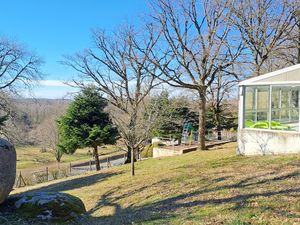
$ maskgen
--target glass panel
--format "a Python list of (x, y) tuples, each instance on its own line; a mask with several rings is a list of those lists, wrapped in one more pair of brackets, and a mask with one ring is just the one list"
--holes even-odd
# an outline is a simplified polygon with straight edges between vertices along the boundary
[(244, 122), (244, 126), (250, 128), (258, 128), (265, 129), (269, 128), (268, 116), (269, 110), (269, 87), (267, 86), (262, 86), (258, 87), (246, 87), (245, 94), (245, 112), (244, 116), (245, 120)]
[(256, 112), (254, 111), (255, 107), (255, 89), (251, 87), (246, 87), (245, 96), (245, 127), (249, 127), (253, 125), (255, 120), (256, 120)]
[(280, 88), (281, 92), (281, 108), (285, 108), (289, 107), (289, 91), (291, 91), (286, 88)]
[(295, 90), (295, 88), (293, 88), (292, 91), (291, 100), (291, 104), (293, 105), (290, 105), (294, 108), (299, 108), (298, 101), (299, 103), (299, 90)]
[(280, 130), (284, 130), (299, 131), (299, 91), (300, 87), (287, 87), (274, 86), (272, 89), (272, 101), (271, 106), (272, 104), (271, 113), (271, 129)]
[(272, 90), (272, 109), (278, 109), (280, 106), (280, 89), (275, 87), (273, 87)]
[(265, 87), (261, 87), (257, 88), (257, 110), (262, 111), (268, 111), (269, 97), (269, 88)]

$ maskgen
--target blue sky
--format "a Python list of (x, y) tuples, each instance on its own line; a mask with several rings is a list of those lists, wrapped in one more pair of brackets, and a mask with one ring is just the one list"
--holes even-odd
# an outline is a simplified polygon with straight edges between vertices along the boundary
[[(1, 4), (0, 36), (5, 36), (16, 40), (25, 44), (26, 47), (42, 57), (45, 63), (42, 69), (45, 74), (44, 80), (69, 80), (75, 72), (66, 68), (59, 63), (63, 55), (69, 55), (91, 46), (91, 29), (96, 28), (103, 28), (108, 30), (112, 30), (119, 25), (128, 21), (134, 24), (138, 24), (144, 14), (149, 11), (147, 0), (25, 0), (0, 0)], [(68, 92), (74, 90), (60, 85), (55, 85), (55, 82), (43, 82), (47, 85), (39, 85), (34, 91), (36, 97), (55, 98), (63, 97)]]

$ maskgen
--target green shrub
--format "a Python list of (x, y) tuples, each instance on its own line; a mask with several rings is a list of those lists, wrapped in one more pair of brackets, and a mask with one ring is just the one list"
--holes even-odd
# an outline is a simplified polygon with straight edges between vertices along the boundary
[(141, 157), (143, 158), (146, 158), (153, 157), (153, 144), (148, 144), (150, 145), (145, 146), (141, 153)]
[(141, 153), (141, 157), (144, 158), (148, 158), (153, 157), (153, 148), (156, 147), (160, 147), (164, 146), (164, 144), (159, 142), (154, 142), (156, 143), (146, 145), (143, 149)]
[(56, 180), (59, 178), (59, 170), (51, 170), (50, 172), (53, 179)]

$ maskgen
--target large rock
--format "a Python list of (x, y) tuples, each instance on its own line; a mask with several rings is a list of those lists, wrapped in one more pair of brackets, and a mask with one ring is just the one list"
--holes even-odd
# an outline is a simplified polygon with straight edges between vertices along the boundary
[(14, 146), (9, 142), (5, 140), (0, 138), (0, 204), (4, 201), (11, 191), (13, 187), (15, 181), (16, 173), (16, 152)]
[(82, 214), (84, 214), (86, 211), (85, 207), (82, 201), (78, 198), (74, 196), (65, 193), (55, 192), (35, 192), (33, 193), (25, 194), (18, 197), (15, 203), (15, 207), (17, 208), (17, 212), (27, 217), (34, 219), (38, 219), (52, 221), (58, 221), (58, 222), (76, 218)]

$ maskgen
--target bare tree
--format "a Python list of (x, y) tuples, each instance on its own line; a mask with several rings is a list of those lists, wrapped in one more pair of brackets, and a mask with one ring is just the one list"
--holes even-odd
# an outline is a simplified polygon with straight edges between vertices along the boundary
[(23, 47), (21, 45), (7, 39), (2, 38), (0, 41), (0, 89), (1, 93), (0, 114), (0, 134), (10, 139), (12, 138), (11, 131), (6, 125), (14, 126), (13, 122), (7, 120), (12, 116), (11, 113), (13, 112), (10, 98), (12, 94), (20, 93), (20, 90), (24, 90), (24, 88), (28, 88), (32, 85), (32, 81), (39, 79), (41, 75), (39, 68), (42, 62), (38, 57), (33, 54), (29, 52)]
[(237, 82), (237, 81), (233, 79), (229, 76), (225, 74), (218, 73), (217, 77), (213, 83), (209, 86), (208, 91), (208, 98), (209, 106), (212, 112), (213, 116), (213, 123), (215, 126), (214, 130), (215, 129), (217, 133), (217, 136), (218, 140), (222, 140), (222, 134), (221, 132), (223, 128), (222, 125), (222, 117), (224, 117), (224, 112), (228, 110), (226, 102), (231, 98), (232, 98), (232, 93)]
[(12, 110), (14, 106), (13, 106), (11, 97), (7, 92), (2, 90), (1, 92), (0, 90), (0, 136), (3, 136), (12, 141), (12, 136), (13, 136), (8, 126), (8, 125), (13, 121), (9, 120), (13, 110)]
[(57, 122), (58, 118), (65, 113), (66, 109), (66, 105), (64, 101), (60, 102), (57, 100), (58, 101), (54, 103), (52, 107), (51, 114), (50, 113), (46, 116), (45, 116), (43, 120), (37, 127), (33, 132), (33, 136), (37, 139), (37, 141), (42, 147), (43, 148), (49, 148), (54, 156), (56, 160), (59, 164), (63, 155), (63, 153), (59, 147), (58, 148), (59, 138), (59, 134)]
[(32, 53), (28, 52), (22, 45), (6, 39), (0, 39), (0, 90), (8, 89), (15, 92), (20, 88), (24, 87), (28, 87), (32, 85), (32, 81), (40, 79), (41, 74), (39, 68), (42, 62), (41, 59)]
[(93, 82), (104, 95), (110, 103), (109, 109), (114, 123), (117, 125), (120, 135), (123, 139), (127, 147), (128, 153), (128, 158), (131, 162), (131, 174), (134, 175), (134, 164), (136, 152), (142, 147), (146, 138), (147, 140), (153, 113), (147, 120), (148, 123), (140, 123), (145, 120), (142, 113), (145, 99), (149, 94), (153, 88), (160, 84), (156, 80), (154, 75), (157, 75), (157, 68), (148, 58), (149, 52), (154, 49), (159, 36), (153, 29), (152, 25), (147, 25), (143, 32), (138, 32), (131, 27), (126, 26), (114, 32), (111, 36), (100, 30), (93, 32), (95, 47), (87, 50), (83, 53), (67, 58), (65, 63), (77, 71), (81, 76), (82, 80), (74, 80), (75, 83), (81, 87), (86, 85), (88, 81)]
[(268, 66), (268, 63), (272, 63), (271, 58), (276, 58), (276, 53), (284, 51), (289, 48), (285, 45), (289, 38), (289, 34), (293, 31), (295, 24), (294, 15), (297, 4), (292, 0), (247, 0), (241, 1), (237, 0), (233, 0), (231, 4), (231, 9), (233, 13), (231, 17), (232, 21), (239, 32), (242, 39), (247, 47), (246, 56), (247, 54), (247, 61), (251, 66), (251, 75), (257, 76), (274, 68), (273, 66)]
[(40, 125), (36, 131), (36, 135), (39, 140), (41, 145), (42, 145), (42, 148), (49, 148), (53, 154), (55, 158), (58, 163), (60, 162), (63, 155), (63, 152), (58, 148), (59, 134), (57, 125), (55, 119), (57, 119), (55, 116), (51, 118), (46, 119), (48, 120), (44, 120), (42, 124), (40, 124)]
[[(232, 26), (227, 19), (230, 15), (228, 8), (230, 2), (226, 1), (191, 0), (189, 1), (153, 0), (154, 12), (154, 19), (158, 24), (162, 30), (164, 38), (162, 42), (165, 50), (165, 57), (163, 62), (156, 58), (156, 64), (165, 75), (160, 79), (174, 87), (184, 88), (195, 91), (199, 99), (198, 103), (199, 117), (199, 149), (205, 149), (205, 123), (207, 88), (213, 83), (218, 73), (225, 71), (229, 72), (241, 53), (243, 48), (242, 44), (236, 42), (231, 32)], [(153, 52), (152, 57), (156, 55)]]
[(288, 30), (286, 31), (287, 41), (286, 41), (281, 49), (274, 54), (273, 61), (280, 66), (275, 65), (278, 67), (284, 67), (294, 65), (300, 63), (300, 6), (298, 3), (298, 6), (290, 6), (292, 9), (289, 10), (293, 12), (293, 17), (295, 24), (295, 25), (292, 30)]

